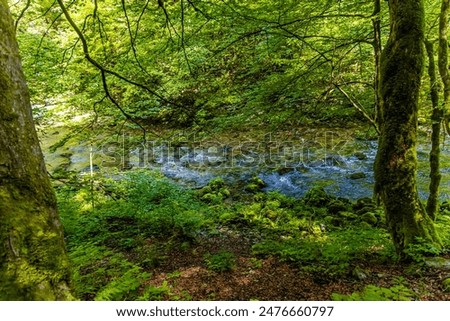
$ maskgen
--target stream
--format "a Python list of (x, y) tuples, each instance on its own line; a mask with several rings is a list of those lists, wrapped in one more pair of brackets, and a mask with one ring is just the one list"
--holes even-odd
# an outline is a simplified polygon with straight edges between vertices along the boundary
[[(364, 197), (371, 197), (374, 183), (373, 166), (377, 150), (377, 142), (369, 140), (338, 140), (331, 143), (323, 140), (301, 140), (279, 143), (275, 141), (268, 141), (260, 143), (251, 142), (232, 145), (208, 143), (196, 144), (179, 143), (175, 144), (152, 142), (125, 152), (123, 146), (116, 144), (93, 149), (94, 170), (143, 168), (160, 171), (167, 177), (190, 188), (200, 188), (216, 177), (221, 177), (229, 184), (244, 184), (254, 176), (260, 177), (266, 184), (265, 191), (278, 191), (289, 196), (300, 197), (313, 186), (322, 186), (328, 192), (334, 195), (355, 200)], [(89, 161), (90, 147), (81, 144), (66, 149), (66, 156), (71, 160), (67, 169), (86, 173), (90, 171)], [(418, 148), (418, 159), (419, 163), (418, 184), (421, 198), (426, 199), (428, 193), (429, 173), (428, 160), (429, 148), (428, 144), (420, 144)], [(441, 165), (442, 178), (441, 187), (441, 199), (450, 199), (450, 168)], [(442, 146), (442, 164), (448, 164), (450, 159), (450, 147)]]

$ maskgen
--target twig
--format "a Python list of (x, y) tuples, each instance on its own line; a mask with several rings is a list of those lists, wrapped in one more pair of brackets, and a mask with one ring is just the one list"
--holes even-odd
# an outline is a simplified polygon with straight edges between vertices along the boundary
[(339, 86), (338, 84), (334, 83), (333, 84), (347, 99), (353, 106), (356, 110), (360, 112), (372, 125), (375, 129), (378, 135), (380, 135), (381, 134), (377, 124), (372, 117), (370, 117), (360, 105), (352, 99), (350, 95)]

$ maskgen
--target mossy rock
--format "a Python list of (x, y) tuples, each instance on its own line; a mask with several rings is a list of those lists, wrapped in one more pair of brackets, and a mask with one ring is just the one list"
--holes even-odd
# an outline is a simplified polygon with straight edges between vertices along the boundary
[(345, 161), (341, 156), (337, 155), (330, 155), (332, 156), (328, 156), (322, 161), (328, 166), (336, 166), (341, 167), (345, 166)]
[(225, 186), (225, 183), (223, 179), (219, 177), (211, 180), (208, 184), (208, 185), (213, 191), (217, 191), (221, 188)]
[(304, 198), (305, 204), (317, 207), (321, 207), (325, 206), (330, 202), (331, 198), (325, 191), (323, 187), (314, 187), (305, 194)]
[(303, 165), (304, 166), (299, 166), (295, 168), (296, 171), (300, 173), (305, 173), (309, 172), (310, 169), (307, 167)]
[(331, 214), (336, 214), (339, 212), (346, 211), (348, 210), (348, 206), (341, 201), (341, 200), (335, 199), (337, 200), (331, 200), (327, 205), (328, 212)]
[(240, 209), (239, 208), (239, 213), (243, 215), (244, 218), (251, 221), (257, 218), (261, 211), (262, 207), (260, 203), (252, 203), (252, 204), (245, 206)]
[(367, 271), (359, 267), (355, 267), (352, 271), (352, 276), (359, 280), (359, 281), (363, 281), (367, 279), (368, 277)]
[(266, 187), (266, 183), (261, 178), (257, 176), (255, 176), (250, 179), (249, 183), (252, 183), (260, 187), (261, 188), (262, 188)]
[(373, 212), (377, 218), (378, 220), (378, 226), (387, 224), (386, 223), (386, 220), (383, 209), (379, 208)]
[(269, 192), (265, 195), (267, 196), (267, 200), (270, 201), (274, 200), (280, 203), (279, 207), (288, 208), (294, 208), (295, 205), (300, 205), (301, 202), (298, 202), (298, 200), (292, 197), (290, 197), (275, 191), (271, 191), (273, 192)]
[(246, 191), (252, 193), (257, 193), (261, 191), (265, 186), (266, 188), (266, 183), (260, 178), (257, 176), (255, 176), (251, 178), (245, 188)]
[(359, 225), (360, 228), (365, 229), (370, 229), (374, 227), (370, 224), (366, 222), (360, 222)]
[(251, 193), (256, 193), (261, 191), (261, 188), (256, 184), (251, 183), (249, 184), (245, 187), (245, 190)]
[(363, 208), (367, 206), (371, 206), (375, 208), (376, 208), (376, 205), (372, 199), (368, 197), (364, 197), (357, 200), (353, 206), (353, 210), (357, 211), (358, 210)]
[(205, 196), (203, 195), (207, 194), (213, 193), (213, 191), (211, 187), (210, 186), (206, 186), (202, 188), (197, 192), (200, 197)]
[(377, 208), (373, 205), (368, 205), (364, 207), (355, 211), (356, 214), (360, 216), (361, 216), (367, 213), (374, 212), (376, 209)]
[(357, 173), (353, 173), (348, 176), (350, 179), (354, 180), (366, 178), (368, 176), (363, 172), (355, 172)]
[(230, 192), (227, 188), (223, 187), (221, 189), (220, 187), (219, 194), (223, 195), (224, 198), (230, 197), (231, 193)]
[(449, 293), (450, 293), (450, 278), (446, 278), (445, 280), (444, 278), (443, 284), (444, 292)]
[(243, 221), (241, 217), (235, 212), (226, 212), (221, 215), (220, 214), (219, 220), (223, 223), (237, 223)]
[(326, 225), (330, 225), (333, 226), (338, 227), (343, 225), (343, 220), (337, 217), (331, 216), (326, 216), (323, 220)]
[(281, 167), (276, 170), (279, 175), (284, 175), (289, 173), (295, 170), (293, 169), (295, 168), (289, 167)]
[(204, 195), (201, 198), (202, 201), (212, 204), (220, 204), (223, 200), (223, 195), (219, 193), (217, 194), (212, 193), (208, 193)]
[(266, 198), (266, 194), (262, 192), (260, 192), (256, 193), (253, 197), (253, 200), (256, 202), (261, 202)]
[(281, 202), (278, 200), (268, 200), (267, 202), (266, 200), (265, 206), (266, 208), (273, 209), (277, 209), (281, 207)]
[(342, 211), (338, 213), (337, 212), (338, 217), (345, 220), (350, 221), (356, 220), (358, 217), (359, 216), (354, 213), (346, 211)]
[(378, 220), (375, 214), (370, 212), (363, 214), (360, 219), (361, 219), (362, 222), (365, 222), (373, 226), (376, 226), (378, 222)]
[(442, 257), (430, 257), (425, 259), (425, 264), (426, 266), (431, 268), (443, 270), (450, 271), (450, 260)]
[(352, 201), (350, 199), (342, 197), (338, 197), (337, 200), (341, 201), (343, 203), (348, 206), (352, 205)]
[(353, 154), (355, 155), (354, 156), (359, 160), (367, 160), (368, 156), (367, 158), (367, 155), (361, 152), (357, 152)]

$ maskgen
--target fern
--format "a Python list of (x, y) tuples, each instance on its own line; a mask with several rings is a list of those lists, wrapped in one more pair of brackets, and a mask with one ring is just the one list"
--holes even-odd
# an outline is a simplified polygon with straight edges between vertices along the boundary
[(131, 297), (138, 289), (141, 285), (143, 281), (149, 277), (149, 274), (141, 272), (141, 268), (135, 265), (134, 267), (121, 276), (113, 280), (107, 284), (104, 288), (99, 291), (95, 297), (95, 301), (111, 301), (124, 300), (131, 299)]
[(403, 285), (396, 285), (389, 288), (374, 286), (376, 285), (367, 285), (362, 292), (355, 292), (349, 295), (347, 295), (336, 293), (331, 294), (334, 301), (408, 301), (412, 300), (416, 296), (414, 292), (410, 289)]

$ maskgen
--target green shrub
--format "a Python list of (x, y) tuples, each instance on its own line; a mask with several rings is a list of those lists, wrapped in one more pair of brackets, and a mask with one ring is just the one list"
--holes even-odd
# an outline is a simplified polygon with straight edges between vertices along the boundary
[(168, 286), (168, 282), (163, 280), (163, 284), (160, 286), (150, 286), (146, 287), (142, 294), (136, 299), (139, 301), (161, 301), (166, 299), (167, 297), (171, 295), (170, 287)]
[(78, 246), (70, 251), (69, 255), (73, 268), (73, 279), (75, 296), (84, 300), (131, 300), (137, 297), (139, 292), (139, 288), (150, 275), (142, 270), (140, 267), (128, 261), (122, 254), (114, 252), (104, 247), (98, 246), (91, 243)]
[(421, 238), (416, 238), (416, 243), (410, 243), (407, 247), (404, 252), (410, 259), (419, 264), (423, 264), (427, 256), (436, 256), (440, 254), (442, 250), (434, 244), (429, 243)]
[(224, 251), (222, 251), (216, 254), (206, 254), (204, 258), (205, 260), (206, 266), (211, 270), (217, 272), (223, 272), (231, 270), (235, 267), (236, 263), (236, 258), (234, 254), (230, 252)]
[(95, 207), (86, 211), (82, 210), (88, 202), (85, 197), (86, 189), (63, 191), (59, 192), (59, 206), (67, 240), (69, 247), (81, 244), (87, 240), (105, 245), (111, 248), (117, 248), (128, 250), (137, 246), (146, 238), (158, 236), (168, 237), (172, 236), (194, 238), (203, 227), (210, 223), (207, 218), (209, 209), (195, 198), (190, 191), (180, 187), (153, 173), (139, 171), (125, 174), (122, 179), (115, 181), (108, 179), (101, 179), (98, 184), (101, 188), (94, 192), (97, 194)]
[(388, 260), (392, 258), (395, 252), (388, 234), (384, 230), (378, 229), (371, 228), (367, 229), (351, 229), (335, 231), (327, 235), (319, 233), (315, 234), (309, 232), (309, 237), (299, 238), (292, 238), (277, 240), (268, 240), (255, 244), (252, 248), (254, 255), (276, 255), (285, 261), (300, 263), (303, 269), (307, 271), (320, 271), (331, 276), (337, 276), (347, 273), (351, 262), (362, 260), (366, 261), (371, 259), (379, 261)]
[(332, 300), (337, 301), (409, 301), (413, 300), (416, 296), (414, 292), (410, 289), (403, 285), (396, 285), (392, 287), (388, 288), (380, 287), (373, 285), (367, 285), (362, 292), (355, 292), (349, 295), (346, 295), (335, 293), (332, 294)]

